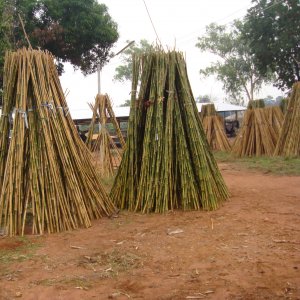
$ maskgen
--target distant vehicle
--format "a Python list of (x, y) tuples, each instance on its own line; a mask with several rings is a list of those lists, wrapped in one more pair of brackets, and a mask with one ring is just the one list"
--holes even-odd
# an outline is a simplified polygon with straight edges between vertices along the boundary
[(225, 120), (225, 130), (227, 137), (235, 137), (236, 135), (237, 130), (238, 132), (239, 126), (239, 121), (237, 120)]

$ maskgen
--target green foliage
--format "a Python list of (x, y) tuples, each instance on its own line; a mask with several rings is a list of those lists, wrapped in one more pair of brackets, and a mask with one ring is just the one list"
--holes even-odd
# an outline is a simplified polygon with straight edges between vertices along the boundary
[[(20, 1), (6, 0), (2, 0), (0, 5), (1, 15), (5, 15), (5, 10), (10, 6), (10, 19), (2, 18), (0, 22), (0, 64), (3, 59), (3, 55), (4, 51), (10, 48), (16, 49), (24, 46), (28, 46), (25, 41), (23, 32), (18, 19), (18, 12), (24, 21), (26, 31), (33, 48), (47, 49), (55, 56), (60, 72), (63, 72), (63, 62), (70, 62), (74, 67), (79, 69), (85, 74), (89, 74), (95, 72), (98, 64), (104, 65), (110, 58), (110, 50), (113, 45), (118, 39), (117, 24), (113, 21), (108, 13), (108, 9), (104, 4), (100, 4), (95, 0), (24, 0)], [(13, 37), (9, 37), (10, 32), (9, 29), (13, 26)], [(3, 62), (1, 66), (1, 73), (3, 68)]]
[(42, 244), (33, 242), (25, 237), (19, 237), (15, 238), (10, 238), (11, 248), (9, 249), (0, 249), (0, 269), (2, 268), (4, 264), (10, 264), (16, 262), (21, 262), (30, 259), (34, 256), (35, 252), (41, 245)]
[(118, 107), (130, 107), (130, 102), (131, 102), (129, 98), (128, 100), (124, 100), (126, 101)]
[(212, 102), (212, 100), (210, 96), (208, 95), (201, 95), (195, 99), (197, 103), (208, 103)]
[(5, 52), (6, 50), (11, 48), (11, 15), (9, 9), (9, 5), (8, 7), (9, 1), (7, 0), (0, 0), (0, 103), (2, 103), (2, 90), (3, 72), (4, 60)]
[(243, 103), (244, 94), (246, 94), (248, 101), (253, 99), (254, 92), (259, 89), (264, 81), (268, 81), (271, 75), (267, 74), (263, 77), (257, 72), (254, 66), (254, 57), (249, 52), (248, 45), (242, 42), (242, 37), (241, 33), (243, 28), (243, 23), (239, 21), (235, 21), (233, 25), (229, 30), (226, 26), (221, 26), (214, 23), (207, 26), (205, 35), (198, 38), (198, 43), (195, 45), (202, 51), (208, 51), (217, 56), (219, 60), (207, 68), (200, 70), (200, 74), (206, 77), (207, 76), (216, 75), (218, 80), (222, 81), (225, 92), (227, 93), (234, 103)]
[[(134, 44), (132, 45), (121, 54), (123, 64), (117, 67), (115, 70), (116, 73), (114, 77), (114, 80), (122, 82), (127, 81), (131, 81), (132, 77), (132, 54), (140, 54), (148, 51), (152, 49), (152, 47), (148, 42), (147, 40), (140, 40), (140, 42), (138, 45)], [(127, 43), (129, 42), (128, 40)]]
[(244, 38), (249, 46), (250, 51), (254, 54), (255, 58), (254, 63), (261, 75), (265, 75), (270, 68), (276, 75), (276, 81), (275, 85), (281, 89), (290, 88), (296, 80), (300, 81), (300, 4), (299, 0), (286, 0), (282, 1), (272, 0), (254, 0), (254, 6), (248, 10), (243, 33)]

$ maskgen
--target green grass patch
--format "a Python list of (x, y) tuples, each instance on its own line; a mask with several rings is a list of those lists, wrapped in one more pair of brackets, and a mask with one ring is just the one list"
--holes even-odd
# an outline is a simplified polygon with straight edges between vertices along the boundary
[(224, 152), (216, 151), (214, 155), (217, 161), (221, 163), (229, 163), (235, 165), (240, 168), (261, 171), (266, 173), (270, 173), (278, 175), (300, 176), (300, 158), (269, 157), (264, 156), (260, 157), (241, 157), (243, 158), (235, 157), (233, 154)]
[(84, 289), (88, 289), (91, 288), (91, 284), (87, 278), (83, 276), (66, 276), (62, 278), (50, 278), (44, 279), (34, 282), (34, 284), (38, 285), (47, 286), (66, 287), (80, 287)]
[(4, 248), (0, 248), (0, 268), (2, 266), (1, 265), (8, 264), (16, 262), (21, 262), (30, 259), (34, 256), (36, 249), (41, 245), (38, 243), (33, 243), (32, 241), (25, 237), (16, 237), (14, 238), (7, 238), (3, 244)]

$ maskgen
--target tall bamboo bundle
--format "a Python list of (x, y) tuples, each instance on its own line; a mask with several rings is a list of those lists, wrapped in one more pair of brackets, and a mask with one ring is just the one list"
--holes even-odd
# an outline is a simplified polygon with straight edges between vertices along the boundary
[(238, 134), (236, 138), (232, 148), (232, 152), (239, 156), (256, 156), (267, 155), (271, 156), (273, 154), (278, 136), (275, 131), (273, 127), (269, 124), (267, 114), (265, 109), (260, 107), (264, 107), (263, 102), (253, 100), (245, 113), (243, 121), (243, 125)]
[(202, 121), (205, 116), (217, 115), (215, 114), (217, 114), (214, 104), (204, 104), (206, 105), (202, 105), (200, 115)]
[[(89, 227), (92, 219), (111, 214), (115, 211), (114, 206), (106, 193), (92, 164), (89, 152), (79, 136), (69, 113), (53, 59), (50, 53), (41, 51), (21, 49), (16, 52), (6, 52), (4, 72), (4, 104), (2, 116), (0, 122), (1, 135), (0, 139), (1, 151), (0, 169), (1, 173), (0, 190), (0, 227), (4, 227), (10, 235), (23, 235), (30, 227), (33, 234), (51, 233), (74, 229), (80, 226)], [(9, 128), (11, 124), (13, 130), (9, 143)]]
[(203, 128), (207, 138), (208, 143), (212, 150), (229, 151), (232, 149), (227, 138), (224, 127), (223, 120), (221, 116), (217, 114), (214, 104), (208, 104), (202, 106), (201, 111)]
[(282, 127), (284, 116), (280, 107), (278, 106), (270, 106), (265, 108), (267, 116), (267, 120), (269, 124), (274, 130), (277, 136), (278, 138), (279, 136), (279, 134)]
[(174, 51), (166, 53), (159, 50), (152, 50), (145, 54), (133, 56), (133, 75), (131, 97), (131, 106), (128, 127), (126, 149), (111, 192), (112, 199), (119, 208), (144, 212), (162, 212), (172, 209), (180, 208), (185, 210), (190, 209), (216, 209), (222, 201), (228, 197), (227, 189), (208, 144), (204, 133), (188, 79), (185, 62), (182, 54)]
[[(98, 94), (95, 99), (95, 105), (89, 104), (93, 112), (93, 115), (86, 143), (91, 150), (93, 151), (95, 160), (100, 172), (102, 177), (110, 177), (114, 175), (114, 169), (119, 166), (122, 158), (120, 149), (116, 145), (109, 132), (107, 128), (107, 119), (110, 118), (115, 129), (118, 137), (122, 146), (125, 147), (125, 142), (118, 124), (111, 106), (110, 100), (107, 94), (103, 95)], [(97, 121), (99, 125), (99, 131), (97, 137), (95, 141), (93, 140), (94, 132), (94, 128)]]
[(257, 100), (250, 100), (247, 107), (248, 109), (259, 108), (264, 108), (265, 106), (265, 104), (263, 99), (259, 99)]
[(287, 110), (289, 98), (285, 98), (281, 100), (280, 107), (281, 109), (283, 114), (285, 114)]
[(300, 156), (300, 81), (294, 84), (291, 96), (289, 98), (287, 111), (284, 117), (284, 120), (276, 148), (275, 151), (275, 155), (290, 156)]

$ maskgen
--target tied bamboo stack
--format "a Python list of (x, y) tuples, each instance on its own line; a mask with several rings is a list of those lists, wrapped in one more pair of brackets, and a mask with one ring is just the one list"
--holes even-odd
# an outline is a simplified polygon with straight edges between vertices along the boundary
[[(103, 95), (97, 94), (94, 105), (89, 104), (93, 112), (92, 120), (90, 126), (86, 143), (88, 147), (92, 150), (96, 163), (102, 177), (110, 177), (114, 175), (114, 171), (119, 165), (121, 161), (122, 156), (121, 151), (125, 146), (125, 142), (118, 123), (112, 108), (111, 102), (107, 94)], [(107, 128), (107, 123), (108, 117), (113, 125), (121, 145), (122, 149), (119, 149), (110, 134)], [(95, 140), (92, 138), (95, 136), (94, 129), (97, 122), (99, 126), (99, 131)]]
[(287, 110), (289, 98), (285, 98), (281, 100), (280, 107), (282, 111), (282, 112), (284, 116)]
[[(126, 149), (111, 192), (112, 199), (119, 208), (133, 211), (150, 212), (163, 212), (179, 208), (184, 210), (193, 209), (216, 209), (222, 201), (228, 197), (228, 191), (206, 139), (188, 79), (185, 62), (182, 54), (174, 51), (166, 53), (157, 49), (142, 55), (133, 56), (133, 72), (130, 113), (128, 127)], [(139, 94), (137, 91), (139, 85)]]
[(278, 138), (279, 136), (279, 134), (282, 127), (284, 116), (280, 107), (278, 106), (271, 106), (265, 108), (267, 116), (267, 120), (269, 124), (274, 130), (277, 136)]
[(206, 105), (202, 105), (200, 115), (202, 121), (206, 115), (207, 116), (217, 115), (217, 114), (214, 104), (204, 104)]
[(291, 96), (289, 98), (287, 110), (284, 117), (284, 120), (276, 148), (275, 151), (275, 155), (279, 155), (289, 157), (300, 157), (300, 81), (294, 84)]
[(241, 157), (244, 156), (260, 156), (265, 155), (270, 156), (273, 154), (278, 137), (273, 127), (269, 124), (267, 114), (264, 108), (264, 102), (260, 100), (255, 100), (249, 102), (248, 108), (244, 115), (243, 124), (242, 128), (239, 131), (232, 148), (232, 152)]
[[(0, 185), (1, 189), (0, 204), (0, 227), (4, 227), (10, 236), (28, 234), (30, 229), (33, 234), (38, 234), (58, 232), (74, 229), (80, 226), (87, 227), (91, 226), (91, 219), (109, 215), (115, 212), (115, 208), (101, 184), (91, 161), (91, 157), (87, 148), (80, 138), (69, 113), (53, 59), (50, 53), (41, 51), (21, 49), (16, 52), (6, 52), (4, 71), (4, 104), (2, 116), (0, 122), (1, 137), (0, 141), (1, 151), (0, 169), (1, 173)], [(9, 128), (13, 129), (9, 139)]]
[(229, 142), (225, 133), (222, 117), (217, 114), (214, 104), (208, 104), (203, 106), (202, 104), (201, 113), (203, 128), (205, 132), (207, 139), (208, 143), (212, 150), (217, 150), (230, 152), (231, 148)]

